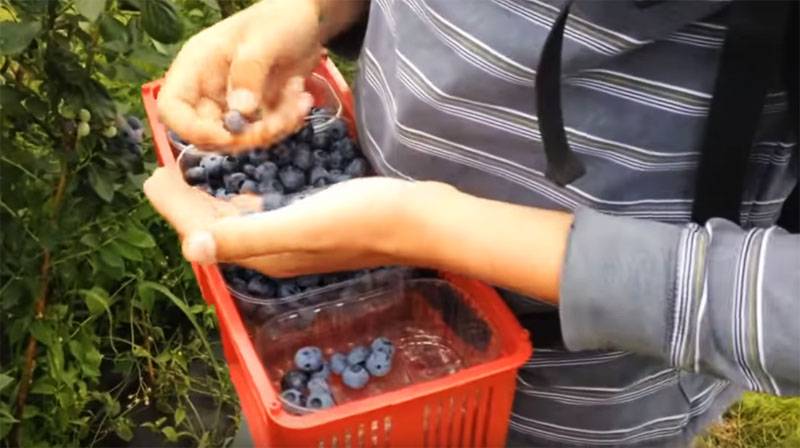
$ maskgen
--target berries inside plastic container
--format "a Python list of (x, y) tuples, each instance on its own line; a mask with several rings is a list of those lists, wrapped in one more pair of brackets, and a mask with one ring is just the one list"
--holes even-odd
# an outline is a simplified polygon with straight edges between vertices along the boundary
[[(277, 391), (287, 391), (287, 372), (290, 379), (308, 347), (321, 349), (323, 363), (341, 362), (341, 354), (358, 363), (351, 373), (346, 366), (342, 374), (325, 374), (333, 402), (331, 407), (451, 375), (463, 370), (498, 358), (502, 352), (496, 329), (472, 306), (459, 289), (445, 280), (433, 278), (394, 277), (371, 285), (353, 283), (328, 290), (326, 300), (319, 305), (304, 308), (272, 318), (254, 330), (254, 344)], [(280, 399), (286, 411), (301, 415), (316, 411), (313, 407), (305, 406), (306, 401), (289, 400)], [(303, 391), (301, 386), (293, 385), (306, 400), (314, 391)], [(368, 354), (364, 361), (361, 355), (360, 350), (365, 350)]]
[[(295, 133), (272, 145), (234, 154), (226, 154), (223, 150), (209, 151), (199, 149), (170, 130), (167, 135), (187, 183), (219, 199), (229, 200), (238, 195), (259, 195), (262, 211), (268, 211), (283, 207), (336, 183), (371, 174), (371, 169), (356, 140), (351, 137), (351, 125), (342, 115), (342, 104), (329, 82), (318, 74), (313, 74), (307, 79), (306, 88), (315, 99), (315, 105), (303, 126)], [(340, 272), (321, 275), (310, 275), (284, 279), (269, 278), (257, 272), (233, 265), (222, 266), (223, 275), (245, 321), (251, 324), (258, 324), (279, 313), (318, 302), (308, 293), (335, 284), (349, 281), (371, 271)], [(236, 122), (236, 128), (243, 128), (246, 124)]]

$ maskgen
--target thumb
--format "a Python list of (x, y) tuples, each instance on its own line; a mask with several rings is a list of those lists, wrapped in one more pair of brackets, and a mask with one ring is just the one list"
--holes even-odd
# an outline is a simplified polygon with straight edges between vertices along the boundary
[(274, 63), (277, 49), (274, 43), (275, 36), (268, 36), (261, 32), (258, 37), (249, 37), (237, 50), (230, 65), (228, 78), (227, 101), (229, 110), (237, 110), (246, 115), (251, 115), (257, 111), (264, 96), (266, 88), (278, 88), (266, 80), (274, 70)]

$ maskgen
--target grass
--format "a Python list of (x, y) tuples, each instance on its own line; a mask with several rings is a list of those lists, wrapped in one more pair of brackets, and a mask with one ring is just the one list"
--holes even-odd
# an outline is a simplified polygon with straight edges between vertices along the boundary
[[(707, 435), (698, 440), (696, 448), (779, 448), (800, 447), (800, 397), (788, 398), (779, 398), (762, 394), (748, 393), (737, 403), (732, 406), (725, 415), (723, 421), (710, 428)], [(331, 54), (333, 60), (348, 82), (352, 84), (357, 68), (355, 61)]]
[(723, 421), (711, 427), (707, 435), (698, 441), (696, 448), (781, 448), (800, 447), (800, 397), (780, 398), (762, 394), (750, 393), (744, 395), (743, 399), (731, 407), (725, 415)]

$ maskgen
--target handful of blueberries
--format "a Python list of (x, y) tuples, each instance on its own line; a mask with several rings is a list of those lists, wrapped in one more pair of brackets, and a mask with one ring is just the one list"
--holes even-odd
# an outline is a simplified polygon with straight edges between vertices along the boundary
[(356, 346), (346, 355), (338, 352), (331, 355), (327, 362), (324, 358), (322, 352), (318, 347), (310, 346), (299, 349), (294, 356), (295, 369), (288, 371), (281, 380), (281, 397), (287, 402), (297, 406), (313, 409), (324, 409), (336, 405), (328, 382), (331, 374), (340, 375), (342, 383), (347, 387), (353, 389), (363, 389), (372, 377), (385, 377), (391, 370), (395, 348), (393, 343), (385, 337), (380, 337), (371, 342), (370, 347)]
[[(268, 211), (277, 209), (329, 185), (367, 175), (369, 166), (356, 142), (348, 136), (346, 123), (340, 118), (329, 119), (333, 114), (324, 108), (312, 108), (311, 116), (305, 126), (294, 134), (268, 148), (258, 148), (238, 155), (200, 154), (196, 152), (183, 152), (181, 163), (185, 180), (190, 184), (220, 199), (227, 199), (238, 194), (261, 194), (263, 210)], [(257, 272), (232, 265), (223, 267), (223, 274), (226, 280), (235, 290), (260, 298), (284, 298), (323, 286), (348, 280), (357, 276), (359, 272), (348, 272), (323, 275), (311, 275), (285, 279), (272, 279)], [(236, 111), (229, 111), (225, 116), (225, 126), (233, 133), (242, 132), (248, 124), (244, 117)], [(183, 145), (188, 144), (170, 131), (170, 138)], [(323, 123), (327, 126), (314, 128), (313, 123)]]

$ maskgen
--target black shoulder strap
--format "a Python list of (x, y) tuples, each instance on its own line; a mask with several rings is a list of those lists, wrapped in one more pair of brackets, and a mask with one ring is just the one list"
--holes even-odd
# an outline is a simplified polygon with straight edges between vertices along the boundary
[(763, 106), (769, 82), (776, 76), (783, 55), (781, 51), (786, 27), (790, 18), (790, 1), (735, 0), (731, 5), (729, 23), (703, 141), (701, 158), (697, 174), (692, 219), (701, 224), (713, 217), (722, 217), (739, 223), (747, 161)]
[(565, 185), (582, 176), (585, 172), (585, 168), (569, 147), (564, 127), (561, 103), (561, 56), (564, 28), (572, 0), (567, 0), (563, 6), (555, 22), (546, 39), (541, 53), (536, 76), (536, 103), (539, 128), (547, 161), (546, 177), (561, 186)]

